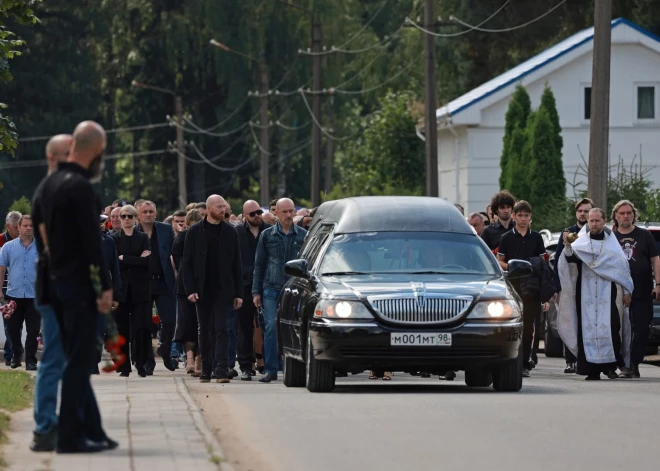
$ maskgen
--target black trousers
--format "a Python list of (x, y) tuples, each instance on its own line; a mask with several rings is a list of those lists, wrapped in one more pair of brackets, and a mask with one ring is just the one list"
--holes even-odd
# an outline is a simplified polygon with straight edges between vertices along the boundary
[(35, 307), (33, 298), (19, 298), (7, 297), (7, 300), (13, 300), (16, 304), (16, 308), (13, 314), (7, 321), (7, 331), (12, 345), (13, 357), (15, 361), (20, 361), (24, 351), (22, 343), (22, 328), (24, 322), (26, 326), (25, 359), (26, 364), (37, 364), (37, 360), (36, 355), (38, 347), (38, 342), (37, 338), (39, 334), (41, 326), (41, 316)]
[(126, 338), (127, 342), (122, 349), (122, 354), (127, 355), (125, 363), (118, 369), (121, 371), (131, 372), (131, 363), (129, 354), (129, 343), (132, 344), (132, 359), (137, 367), (146, 365), (148, 358), (148, 352), (152, 350), (150, 330), (151, 320), (151, 306), (149, 302), (132, 302), (130, 298), (125, 302), (120, 302), (118, 308), (113, 314), (119, 333)]
[(81, 444), (86, 438), (96, 441), (106, 440), (107, 436), (102, 428), (100, 412), (89, 380), (96, 361), (98, 322), (99, 315), (96, 304), (96, 298), (89, 280), (68, 280), (53, 282), (52, 300), (60, 325), (63, 349), (66, 359), (62, 373), (61, 398), (58, 431), (58, 447), (71, 448)]
[(534, 335), (534, 327), (537, 318), (540, 318), (541, 314), (541, 304), (539, 296), (522, 297), (523, 305), (523, 367), (528, 368), (533, 345)]
[(217, 378), (226, 378), (228, 374), (229, 344), (228, 323), (229, 315), (233, 308), (233, 304), (225, 300), (218, 294), (211, 296), (207, 294), (204, 301), (198, 301), (196, 306), (198, 325), (199, 350), (202, 361), (202, 376), (209, 377), (213, 371)]
[[(152, 296), (152, 303), (149, 304), (150, 309), (154, 301), (161, 321), (160, 328), (159, 353), (162, 358), (170, 357), (176, 322), (176, 297), (172, 294), (168, 293), (164, 281), (160, 280), (152, 280), (152, 293), (155, 292)], [(148, 358), (144, 366), (149, 370), (153, 371), (156, 364), (152, 348), (148, 354)], [(150, 334), (154, 327), (153, 323), (150, 327)]]
[(257, 312), (257, 308), (254, 305), (252, 295), (244, 296), (242, 306), (237, 313), (238, 333), (238, 362), (242, 371), (250, 371), (255, 361), (254, 356), (254, 323)]
[(637, 299), (633, 298), (630, 307), (630, 315), (632, 335), (631, 348), (631, 365), (638, 365), (643, 362), (650, 331), (650, 327), (653, 317), (653, 300), (649, 295), (648, 299)]

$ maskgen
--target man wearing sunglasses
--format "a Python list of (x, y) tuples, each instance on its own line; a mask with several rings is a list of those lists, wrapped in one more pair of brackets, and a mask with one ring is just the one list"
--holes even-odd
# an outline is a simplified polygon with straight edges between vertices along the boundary
[(238, 361), (242, 372), (241, 380), (250, 381), (252, 377), (252, 367), (255, 361), (253, 357), (254, 345), (253, 341), (254, 335), (254, 322), (257, 310), (253, 302), (252, 291), (254, 264), (259, 238), (264, 229), (272, 226), (262, 220), (263, 211), (256, 201), (248, 200), (243, 204), (243, 224), (237, 226), (241, 248), (241, 256), (243, 267), (243, 282), (244, 290), (242, 306), (238, 312), (238, 328), (239, 332), (238, 343)]

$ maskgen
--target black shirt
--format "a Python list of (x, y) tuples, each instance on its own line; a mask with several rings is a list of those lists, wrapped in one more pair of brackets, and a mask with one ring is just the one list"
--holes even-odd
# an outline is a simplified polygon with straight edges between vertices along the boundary
[(512, 259), (526, 260), (535, 256), (541, 256), (546, 252), (542, 236), (539, 233), (529, 230), (524, 236), (514, 229), (502, 235), (499, 246), (498, 255), (504, 256), (504, 261), (508, 263)]
[(509, 224), (508, 229), (503, 226), (499, 221), (486, 227), (482, 233), (481, 237), (491, 250), (493, 250), (499, 247), (502, 236), (507, 233), (511, 231), (515, 226), (515, 221), (511, 220)]
[(219, 239), (222, 228), (222, 224), (211, 224), (204, 218), (203, 223), (207, 244), (206, 265), (205, 286), (204, 291), (207, 293), (218, 293), (221, 291), (220, 282), (220, 267), (218, 261), (220, 254), (220, 248)]
[(653, 236), (649, 231), (636, 226), (630, 234), (622, 234), (617, 231), (615, 234), (629, 262), (631, 275), (634, 285), (633, 298), (650, 300), (653, 288), (653, 278), (651, 258), (659, 255), (657, 245)]
[(243, 266), (243, 283), (246, 288), (246, 293), (251, 296), (252, 283), (253, 279), (254, 265), (259, 238), (262, 232), (271, 226), (271, 225), (262, 221), (256, 238), (250, 229), (252, 227), (246, 222), (237, 228), (241, 247), (241, 258)]
[(90, 182), (90, 173), (78, 164), (66, 162), (58, 164), (58, 169), (44, 179), (35, 192), (32, 204), (32, 212), (35, 237), (39, 254), (43, 253), (44, 244), (39, 229), (39, 224), (45, 224), (50, 250), (50, 271), (55, 280), (79, 280), (86, 283), (90, 278), (90, 266), (100, 267), (101, 288), (106, 290), (111, 288), (111, 280), (103, 255), (100, 232), (98, 223), (102, 208)]

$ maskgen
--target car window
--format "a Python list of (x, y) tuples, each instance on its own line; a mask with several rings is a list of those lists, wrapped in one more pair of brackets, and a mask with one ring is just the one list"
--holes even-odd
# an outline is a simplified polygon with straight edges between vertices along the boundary
[(315, 259), (318, 254), (319, 250), (327, 240), (328, 237), (331, 233), (334, 227), (333, 225), (327, 225), (322, 227), (318, 230), (314, 236), (305, 247), (301, 255), (301, 257), (308, 261), (311, 266)]
[(464, 273), (496, 275), (501, 272), (494, 257), (475, 235), (432, 232), (378, 232), (374, 233), (341, 234), (334, 237), (323, 257), (320, 269), (321, 274), (354, 272), (361, 273), (412, 273), (421, 272)]

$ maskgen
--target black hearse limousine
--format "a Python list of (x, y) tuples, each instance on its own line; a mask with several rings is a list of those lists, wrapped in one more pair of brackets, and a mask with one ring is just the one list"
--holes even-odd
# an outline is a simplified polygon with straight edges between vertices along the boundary
[(359, 373), (367, 370), (416, 372), (421, 371), (442, 375), (449, 371), (465, 370), (466, 385), (474, 387), (493, 386), (496, 391), (519, 391), (522, 386), (522, 328), (521, 303), (507, 279), (530, 275), (532, 266), (526, 261), (510, 261), (508, 274), (502, 271), (493, 255), (454, 206), (439, 198), (415, 197), (358, 197), (326, 202), (318, 208), (298, 260), (287, 262), (285, 270), (290, 277), (284, 287), (278, 303), (278, 337), (280, 353), (284, 355), (284, 384), (289, 387), (305, 387), (314, 393), (334, 390), (336, 373)]

